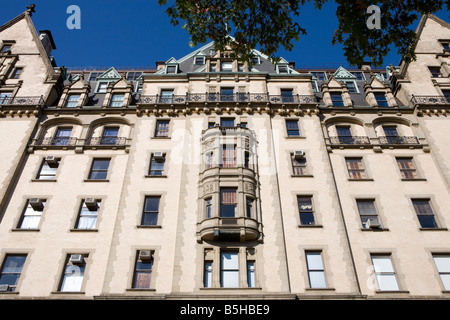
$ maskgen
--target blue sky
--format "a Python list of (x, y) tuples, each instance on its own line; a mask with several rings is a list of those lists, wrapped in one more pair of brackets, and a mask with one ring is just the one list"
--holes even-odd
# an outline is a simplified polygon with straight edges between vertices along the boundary
[[(99, 67), (146, 67), (155, 68), (155, 61), (165, 61), (172, 57), (180, 58), (194, 50), (188, 45), (190, 39), (188, 33), (179, 26), (171, 25), (164, 7), (159, 6), (156, 0), (77, 0), (16, 0), (12, 1), (0, 1), (0, 23), (1, 25), (25, 11), (27, 6), (36, 3), (36, 13), (32, 16), (37, 30), (51, 30), (57, 47), (53, 54), (59, 66), (74, 67), (82, 66)], [(305, 5), (299, 18), (301, 26), (307, 29), (308, 35), (300, 38), (292, 51), (279, 50), (279, 55), (290, 61), (294, 61), (297, 67), (316, 67), (347, 64), (341, 46), (331, 44), (332, 35), (337, 26), (334, 1), (329, 1), (320, 12), (311, 5)], [(70, 15), (66, 12), (68, 7), (74, 4), (81, 8), (81, 30), (69, 30), (65, 24)], [(397, 65), (400, 59), (395, 50), (385, 59), (385, 65)], [(449, 14), (436, 14), (447, 21)]]

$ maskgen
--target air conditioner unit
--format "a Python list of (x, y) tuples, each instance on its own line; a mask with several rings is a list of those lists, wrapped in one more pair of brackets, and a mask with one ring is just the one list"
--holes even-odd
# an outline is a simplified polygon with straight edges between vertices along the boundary
[(378, 228), (380, 227), (380, 223), (378, 218), (370, 218), (372, 219), (368, 219), (366, 223), (366, 227), (369, 228)]
[(305, 156), (305, 152), (303, 151), (294, 151), (294, 158), (297, 159), (301, 159)]
[(9, 285), (7, 284), (1, 284), (0, 287), (0, 292), (3, 292), (10, 291)]
[(96, 199), (90, 198), (86, 198), (84, 202), (86, 206), (90, 209), (97, 209), (97, 203)]
[(50, 165), (54, 165), (58, 163), (57, 157), (56, 159), (54, 156), (47, 156), (45, 159), (48, 164)]
[(75, 254), (70, 256), (70, 262), (74, 264), (81, 264), (84, 262), (84, 258), (83, 255), (79, 254)]
[(41, 200), (38, 198), (32, 198), (29, 200), (29, 204), (33, 207), (33, 209), (37, 210), (41, 210), (43, 208), (43, 204)]
[(139, 259), (143, 261), (148, 261), (152, 259), (152, 251), (148, 250), (141, 250), (139, 253)]
[(162, 152), (154, 152), (153, 157), (156, 159), (154, 160), (160, 161), (164, 159), (164, 153)]

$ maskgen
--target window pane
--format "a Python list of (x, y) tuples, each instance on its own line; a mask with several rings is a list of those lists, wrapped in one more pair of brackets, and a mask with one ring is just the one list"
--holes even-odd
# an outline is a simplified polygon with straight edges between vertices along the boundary
[(234, 252), (222, 252), (221, 255), (221, 283), (222, 287), (239, 287), (239, 268), (238, 253)]
[(315, 253), (307, 253), (306, 257), (307, 259), (308, 269), (311, 270), (323, 270), (323, 266), (321, 254), (322, 253), (319, 252)]
[(326, 288), (325, 276), (323, 271), (311, 271), (309, 272), (310, 286), (312, 288)]
[(212, 263), (210, 262), (205, 262), (204, 279), (204, 287), (211, 287), (212, 285)]
[(377, 275), (377, 279), (378, 285), (380, 290), (394, 291), (399, 290), (399, 289), (395, 275), (389, 274), (379, 274), (381, 275)]
[(438, 271), (441, 272), (450, 273), (450, 256), (434, 256), (434, 260), (436, 264)]
[(10, 286), (9, 291), (15, 291), (15, 287), (17, 284), (19, 279), (26, 259), (26, 255), (7, 255), (4, 261), (2, 269), (0, 273), (0, 284), (6, 284)]
[(145, 200), (145, 211), (158, 211), (159, 209), (159, 204), (160, 198), (158, 197), (147, 197)]
[(82, 265), (67, 265), (64, 272), (64, 275), (60, 291), (67, 292), (77, 292), (81, 291), (82, 284), (83, 282), (85, 265), (84, 264)]
[(247, 275), (248, 287), (256, 287), (255, 274), (255, 263), (250, 261), (248, 262), (247, 263)]

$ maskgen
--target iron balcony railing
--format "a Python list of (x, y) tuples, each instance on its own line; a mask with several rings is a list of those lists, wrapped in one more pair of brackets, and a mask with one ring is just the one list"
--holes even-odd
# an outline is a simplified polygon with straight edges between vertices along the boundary
[(450, 97), (442, 96), (434, 96), (424, 95), (416, 96), (414, 95), (411, 100), (412, 104), (415, 105), (434, 105), (438, 104), (439, 105), (450, 104)]
[(184, 104), (190, 102), (194, 103), (215, 102), (258, 102), (265, 103), (269, 102), (275, 104), (293, 103), (294, 104), (312, 104), (316, 103), (316, 99), (314, 95), (294, 95), (290, 96), (276, 95), (272, 95), (261, 93), (241, 93), (229, 94), (207, 93), (189, 93), (185, 95), (159, 96), (161, 95), (142, 95), (139, 97), (138, 104)]
[(85, 144), (87, 146), (122, 146), (126, 145), (127, 141), (127, 138), (123, 137), (92, 137), (87, 140)]
[(68, 137), (47, 137), (38, 142), (37, 145), (46, 146), (75, 146), (77, 142), (78, 138)]
[(413, 136), (381, 136), (383, 137), (379, 137), (380, 144), (398, 145), (402, 145), (419, 144), (419, 141), (417, 137)]
[(330, 137), (330, 143), (334, 145), (366, 145), (370, 144), (370, 139), (366, 136), (334, 136)]
[(26, 96), (24, 97), (0, 97), (0, 105), (5, 106), (27, 106), (31, 105), (36, 106), (41, 106), (45, 103), (42, 96)]

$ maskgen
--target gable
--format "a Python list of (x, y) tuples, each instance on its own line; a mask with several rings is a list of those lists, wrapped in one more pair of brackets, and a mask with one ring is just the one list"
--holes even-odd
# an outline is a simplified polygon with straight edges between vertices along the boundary
[(98, 80), (118, 80), (122, 78), (122, 77), (113, 66), (106, 71), (97, 77)]
[(336, 70), (336, 71), (334, 74), (334, 78), (339, 79), (343, 79), (343, 80), (347, 79), (356, 80), (356, 76), (351, 73), (341, 66)]

